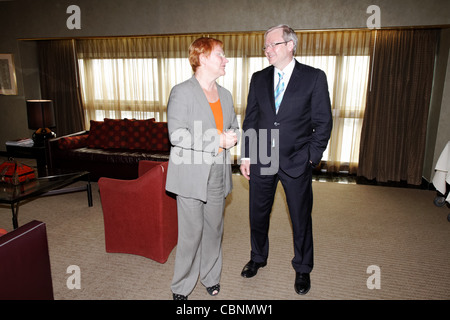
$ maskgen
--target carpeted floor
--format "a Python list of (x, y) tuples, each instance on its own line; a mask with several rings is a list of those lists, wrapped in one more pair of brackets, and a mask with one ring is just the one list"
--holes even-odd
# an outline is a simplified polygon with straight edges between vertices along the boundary
[[(220, 294), (213, 299), (199, 282), (189, 299), (212, 300), (308, 300), (312, 299), (327, 300), (345, 299), (356, 300), (380, 299), (384, 300), (415, 299), (450, 300), (450, 277), (449, 273), (450, 257), (450, 224), (447, 220), (448, 207), (437, 208), (433, 203), (435, 192), (422, 190), (336, 183), (314, 182), (313, 224), (315, 244), (315, 266), (311, 275), (312, 287), (307, 296), (300, 296), (295, 293), (293, 286), (295, 275), (290, 262), (293, 254), (291, 229), (281, 184), (278, 190), (271, 219), (270, 236), (270, 254), (267, 266), (259, 271), (256, 277), (249, 279), (241, 278), (240, 273), (250, 255), (248, 211), (248, 186), (244, 178), (234, 174), (234, 191), (227, 201), (223, 247), (224, 259)], [(110, 254), (105, 252), (102, 210), (97, 185), (93, 183), (94, 207), (88, 208), (86, 193), (82, 192), (39, 198), (22, 203), (19, 210), (19, 225), (34, 220), (46, 222), (48, 236), (55, 300), (164, 300), (172, 298), (170, 290), (176, 247), (164, 265), (140, 256), (124, 254)], [(69, 289), (66, 282), (70, 275), (66, 269), (72, 265), (79, 265), (81, 273), (81, 289)], [(11, 230), (11, 215), (9, 206), (0, 204), (0, 227)], [(367, 270), (371, 265), (379, 268), (379, 282), (372, 282), (373, 271)], [(368, 284), (379, 283), (380, 289), (368, 289)]]

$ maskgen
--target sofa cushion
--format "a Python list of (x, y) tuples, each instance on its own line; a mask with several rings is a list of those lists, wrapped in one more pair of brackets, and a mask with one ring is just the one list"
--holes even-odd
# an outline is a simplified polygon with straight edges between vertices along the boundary
[(104, 125), (104, 121), (100, 121), (90, 120), (90, 128), (88, 137), (87, 142), (87, 146), (90, 148), (104, 148), (107, 144), (108, 131)]
[(127, 123), (126, 119), (112, 119), (104, 118), (104, 127), (107, 132), (105, 144), (102, 148), (113, 149), (124, 149), (128, 148), (128, 140)]
[(147, 141), (146, 150), (153, 151), (170, 151), (170, 145), (168, 133), (168, 129), (167, 122), (154, 122), (152, 129), (148, 133)]
[(149, 133), (152, 129), (155, 123), (155, 118), (143, 120), (130, 119), (126, 119), (127, 123), (128, 139), (128, 143), (127, 148), (133, 150), (148, 150), (147, 146)]

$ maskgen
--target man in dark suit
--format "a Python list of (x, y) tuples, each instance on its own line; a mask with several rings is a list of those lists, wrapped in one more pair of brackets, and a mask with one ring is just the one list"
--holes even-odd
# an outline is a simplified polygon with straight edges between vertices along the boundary
[(265, 35), (265, 54), (271, 66), (255, 73), (251, 80), (245, 119), (243, 123), (242, 154), (240, 170), (249, 181), (250, 220), (251, 234), (251, 259), (245, 266), (240, 275), (247, 278), (255, 276), (259, 268), (266, 266), (269, 250), (268, 231), (271, 211), (278, 182), (281, 181), (285, 192), (293, 229), (294, 245), (294, 257), (291, 264), (296, 272), (294, 288), (298, 294), (306, 294), (310, 288), (310, 273), (313, 268), (313, 243), (311, 213), (312, 209), (312, 170), (320, 161), (331, 134), (332, 124), (331, 106), (325, 72), (297, 62), (294, 58), (297, 42), (297, 35), (289, 26), (279, 25), (268, 30)]

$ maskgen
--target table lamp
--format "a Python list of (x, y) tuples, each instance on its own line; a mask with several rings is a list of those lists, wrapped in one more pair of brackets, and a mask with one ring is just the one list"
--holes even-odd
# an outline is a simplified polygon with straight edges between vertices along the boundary
[(55, 118), (53, 104), (51, 100), (27, 100), (27, 107), (28, 127), (29, 129), (36, 130), (33, 134), (32, 138), (34, 142), (34, 146), (44, 146), (46, 140), (56, 137), (56, 134), (49, 129), (56, 127), (56, 123)]

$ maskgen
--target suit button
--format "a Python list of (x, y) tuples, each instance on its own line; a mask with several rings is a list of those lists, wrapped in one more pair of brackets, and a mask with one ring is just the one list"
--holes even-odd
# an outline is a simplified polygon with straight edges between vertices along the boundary
[(279, 126), (281, 124), (277, 122), (274, 122), (275, 127), (276, 126)]

